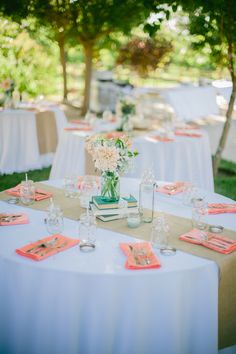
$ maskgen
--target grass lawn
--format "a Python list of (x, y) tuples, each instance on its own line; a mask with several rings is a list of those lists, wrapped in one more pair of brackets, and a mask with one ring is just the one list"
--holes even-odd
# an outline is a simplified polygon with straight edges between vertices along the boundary
[[(221, 162), (219, 175), (215, 179), (215, 192), (228, 197), (236, 201), (236, 164), (228, 161), (222, 160)], [(25, 173), (16, 173), (9, 175), (0, 175), (0, 191), (1, 191), (14, 186), (20, 182), (25, 179)], [(32, 179), (34, 181), (40, 181), (47, 180), (49, 177), (51, 167), (40, 170), (28, 171), (28, 179)]]

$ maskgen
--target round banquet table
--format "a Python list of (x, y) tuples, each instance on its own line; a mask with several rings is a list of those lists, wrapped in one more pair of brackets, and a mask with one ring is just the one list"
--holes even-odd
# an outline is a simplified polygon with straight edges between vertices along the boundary
[[(8, 109), (0, 112), (0, 174), (10, 174), (16, 172), (22, 172), (30, 170), (39, 169), (48, 166), (52, 163), (54, 153), (50, 152), (42, 154), (40, 152), (38, 140), (39, 138), (37, 130), (36, 117), (36, 112), (34, 111), (23, 109)], [(63, 112), (56, 106), (51, 106), (42, 108), (47, 111), (53, 112), (55, 120), (56, 131), (54, 133), (58, 138), (63, 127), (67, 124), (67, 120)], [(28, 107), (31, 109), (36, 109), (36, 107)], [(46, 135), (48, 130), (43, 130)], [(48, 134), (53, 133), (48, 131)]]
[[(66, 354), (150, 354), (154, 353), (177, 354), (218, 354), (217, 344), (218, 268), (214, 262), (179, 251), (174, 256), (166, 257), (154, 250), (161, 262), (161, 268), (149, 270), (128, 270), (124, 267), (125, 257), (119, 247), (119, 242), (135, 242), (134, 238), (99, 228), (97, 232), (97, 246), (95, 252), (82, 253), (77, 246), (38, 262), (23, 257), (15, 253), (15, 249), (47, 235), (44, 224), (45, 212), (0, 202), (2, 211), (25, 211), (29, 215), (30, 223), (24, 225), (0, 227), (0, 352), (6, 354)], [(181, 196), (168, 197), (157, 194), (155, 206), (169, 213), (190, 218), (192, 209), (182, 205)], [(214, 222), (236, 231), (236, 223), (234, 214), (213, 215)], [(121, 182), (121, 190), (123, 194), (131, 193), (137, 197), (139, 180), (123, 178)], [(65, 218), (63, 235), (78, 239), (78, 222)], [(229, 201), (229, 199), (213, 193), (205, 192), (209, 202)], [(62, 180), (46, 182), (54, 186), (62, 187)]]
[[(133, 167), (126, 175), (126, 177), (141, 178), (144, 170), (147, 168), (152, 168), (156, 179), (168, 181), (187, 181), (191, 182), (198, 187), (214, 191), (214, 186), (211, 155), (209, 140), (207, 132), (201, 131), (202, 137), (198, 138), (174, 136), (174, 142), (162, 142), (152, 141), (149, 139), (150, 135), (155, 135), (155, 132), (149, 133), (145, 132), (140, 136), (132, 138), (132, 148), (137, 149), (139, 153), (137, 157), (133, 159)], [(85, 156), (85, 138), (91, 133), (80, 131), (63, 131), (60, 137), (56, 153), (54, 158), (50, 175), (50, 179), (64, 178), (65, 176), (90, 174), (95, 172), (89, 170), (87, 162), (89, 155)]]

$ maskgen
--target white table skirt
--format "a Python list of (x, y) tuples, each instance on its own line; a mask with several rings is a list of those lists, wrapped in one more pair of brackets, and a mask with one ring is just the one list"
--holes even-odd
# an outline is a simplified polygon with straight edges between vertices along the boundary
[[(39, 169), (50, 165), (52, 162), (54, 154), (50, 153), (40, 155), (38, 144), (37, 129), (36, 124), (35, 113), (33, 112), (21, 109), (17, 110), (5, 110), (0, 113), (0, 173), (10, 174), (16, 172), (22, 172), (30, 170)], [(57, 107), (53, 106), (48, 109), (54, 112), (57, 126), (57, 133), (59, 137), (62, 128), (66, 125), (67, 120), (63, 112)]]
[(200, 138), (176, 137), (174, 142), (158, 142), (148, 140), (148, 137), (143, 137), (135, 138), (133, 142), (133, 148), (138, 150), (139, 154), (133, 161), (133, 169), (125, 175), (129, 177), (137, 177), (141, 178), (144, 170), (152, 166), (156, 179), (168, 181), (187, 181), (191, 182), (198, 187), (206, 189), (210, 191), (214, 191), (214, 185), (212, 165), (211, 154), (209, 141), (207, 133), (201, 132), (203, 136)]
[[(165, 257), (156, 252), (162, 264), (161, 269), (132, 271), (124, 269), (125, 257), (119, 248), (119, 241), (135, 241), (135, 239), (100, 228), (97, 234), (97, 250), (92, 253), (82, 253), (77, 246), (40, 262), (36, 262), (20, 256), (15, 253), (16, 248), (43, 237), (47, 234), (43, 220), (45, 213), (0, 202), (2, 211), (25, 210), (30, 217), (30, 224), (0, 228), (0, 347), (4, 354), (63, 354), (67, 353), (74, 354), (150, 354), (154, 353), (177, 354), (217, 354), (217, 322), (218, 267), (213, 262), (178, 251), (174, 257)], [(192, 210), (182, 205), (180, 196), (170, 197), (156, 194), (156, 206), (164, 211), (189, 218)], [(233, 214), (212, 215), (212, 222), (223, 225), (236, 231), (236, 223)], [(125, 195), (128, 191), (137, 196), (139, 180), (123, 179), (120, 188)], [(78, 222), (66, 219), (63, 234), (77, 239)], [(225, 197), (205, 192), (209, 201), (227, 201)], [(56, 186), (60, 186), (62, 181), (49, 182)]]
[[(141, 178), (144, 169), (152, 167), (155, 175), (156, 179), (170, 181), (176, 181), (180, 180), (193, 182), (198, 187), (204, 188), (213, 191), (214, 187), (211, 156), (209, 141), (208, 136), (206, 132), (200, 132), (204, 135), (200, 138), (176, 137), (174, 142), (154, 142), (149, 140), (145, 137), (134, 138), (132, 148), (138, 150), (139, 154), (133, 161), (133, 169), (126, 173), (127, 177), (136, 177)], [(58, 144), (56, 153), (54, 158), (50, 175), (50, 179), (57, 179), (72, 175), (84, 175), (86, 170), (85, 157), (85, 138), (88, 134), (84, 132), (75, 132), (63, 131)]]
[(211, 114), (219, 114), (219, 108), (216, 102), (216, 92), (214, 87), (210, 86), (203, 87), (187, 86), (182, 86), (176, 88), (160, 90), (160, 93), (173, 108), (175, 112), (177, 119), (181, 121), (192, 121), (197, 119), (206, 117)]

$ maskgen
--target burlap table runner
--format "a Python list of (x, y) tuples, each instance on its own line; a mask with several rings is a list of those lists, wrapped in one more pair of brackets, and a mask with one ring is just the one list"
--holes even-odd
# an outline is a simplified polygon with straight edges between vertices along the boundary
[[(170, 226), (171, 233), (169, 243), (179, 250), (216, 262), (220, 270), (219, 297), (219, 308), (218, 312), (219, 324), (219, 349), (236, 344), (236, 252), (226, 255), (221, 254), (201, 246), (195, 245), (179, 240), (180, 235), (187, 232), (192, 229), (191, 220), (169, 214), (165, 214)], [(79, 199), (75, 199), (65, 198), (63, 190), (40, 183), (35, 183), (37, 187), (53, 193), (53, 201), (62, 208), (64, 216), (74, 220), (78, 220), (81, 213), (85, 211), (79, 204)], [(150, 241), (151, 228), (151, 224), (142, 224), (136, 229), (128, 228), (126, 219), (121, 219), (110, 222), (103, 222), (98, 219), (98, 226), (107, 229), (143, 240)], [(46, 211), (50, 201), (47, 199), (28, 206), (33, 209)], [(231, 230), (224, 229), (224, 235), (236, 240), (236, 232)], [(0, 200), (4, 200), (9, 199), (9, 195), (4, 192), (0, 192)]]
[(39, 150), (40, 154), (52, 153), (56, 151), (58, 140), (56, 121), (54, 112), (50, 111), (40, 111), (35, 114), (36, 118), (36, 123), (38, 142)]

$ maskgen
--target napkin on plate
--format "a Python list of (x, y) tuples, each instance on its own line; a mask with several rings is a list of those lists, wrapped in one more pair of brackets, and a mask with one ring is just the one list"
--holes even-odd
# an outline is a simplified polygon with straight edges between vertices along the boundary
[(157, 187), (156, 191), (164, 194), (171, 195), (175, 195), (184, 191), (186, 186), (190, 185), (189, 184), (188, 182), (176, 182), (174, 183), (168, 184), (160, 186)]
[(177, 130), (179, 129), (180, 130), (199, 130), (200, 128), (198, 126), (189, 124), (183, 124), (185, 125), (176, 126)]
[(120, 243), (120, 247), (127, 257), (127, 262), (126, 260), (125, 267), (128, 269), (147, 269), (158, 268), (162, 265), (158, 259), (153, 251), (151, 246), (149, 243), (145, 242), (141, 242), (139, 243)]
[[(35, 201), (39, 201), (50, 198), (53, 194), (50, 192), (45, 191), (42, 189), (36, 189), (35, 194)], [(20, 184), (16, 186), (7, 190), (6, 189), (6, 193), (12, 196), (19, 197), (20, 197)]]
[(199, 229), (194, 229), (180, 236), (179, 239), (190, 243), (201, 245), (205, 247), (209, 248), (215, 251), (223, 254), (227, 254), (231, 253), (236, 250), (236, 240), (231, 239), (227, 237), (212, 233), (208, 232), (206, 232), (207, 234), (208, 240), (206, 241), (202, 239), (202, 233)]
[(209, 203), (208, 206), (208, 214), (213, 214), (230, 213), (236, 213), (236, 202), (235, 204), (219, 203)]
[(149, 136), (148, 139), (148, 140), (162, 142), (172, 142), (175, 140), (171, 138), (170, 138), (157, 135), (153, 136)]
[(78, 179), (78, 189), (81, 189), (82, 187), (83, 182), (85, 181), (87, 177), (91, 177), (91, 180), (93, 177), (95, 184), (96, 182), (96, 188), (99, 189), (100, 187), (100, 181), (99, 176), (92, 175), (90, 176), (91, 175), (88, 175), (84, 176), (79, 176)]
[(105, 137), (108, 139), (114, 139), (124, 137), (127, 135), (123, 132), (116, 131), (114, 132), (109, 132), (105, 134)]
[(74, 119), (70, 121), (70, 123), (83, 125), (88, 126), (90, 126), (90, 123), (82, 119)]
[(83, 126), (81, 127), (67, 127), (63, 129), (66, 131), (92, 131), (92, 127), (88, 126)]
[(175, 131), (175, 135), (177, 136), (181, 136), (190, 137), (198, 138), (202, 137), (202, 134), (198, 133), (192, 133), (185, 131), (177, 131), (179, 130)]
[(4, 213), (0, 214), (0, 226), (6, 226), (13, 225), (24, 224), (29, 223), (29, 222), (27, 214), (23, 213)]
[(74, 246), (80, 242), (78, 239), (74, 239), (58, 234), (54, 234), (54, 235), (46, 237), (37, 241), (24, 246), (20, 248), (16, 249), (16, 253), (18, 253), (18, 254), (32, 259), (38, 261), (42, 260), (48, 257)]

